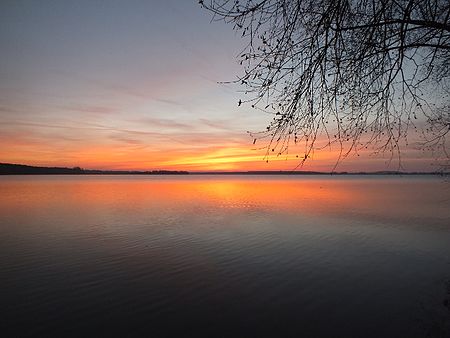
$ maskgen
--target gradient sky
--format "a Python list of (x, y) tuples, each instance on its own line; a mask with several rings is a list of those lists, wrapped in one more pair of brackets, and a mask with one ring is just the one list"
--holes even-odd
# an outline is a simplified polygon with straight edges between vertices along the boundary
[[(293, 169), (297, 164), (295, 148), (290, 156), (263, 162), (264, 151), (255, 150), (248, 132), (264, 130), (270, 117), (245, 106), (238, 107), (239, 88), (216, 83), (234, 79), (241, 70), (235, 58), (243, 46), (243, 42), (230, 26), (219, 22), (210, 23), (211, 14), (200, 8), (195, 0), (129, 0), (41, 1), (1, 0), (0, 5), (0, 162), (50, 166), (78, 166), (95, 169), (132, 169), (143, 170), (166, 169), (205, 170), (266, 170)], [(361, 155), (342, 162), (337, 170), (382, 170), (399, 168), (396, 160), (388, 167), (389, 157)], [(405, 170), (435, 170), (428, 155), (415, 151), (404, 153), (402, 164)], [(336, 153), (325, 150), (318, 153), (304, 166), (305, 170), (332, 170), (336, 160)]]

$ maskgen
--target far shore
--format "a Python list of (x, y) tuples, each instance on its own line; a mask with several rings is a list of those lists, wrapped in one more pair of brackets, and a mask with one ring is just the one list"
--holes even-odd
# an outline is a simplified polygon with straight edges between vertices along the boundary
[(198, 171), (194, 172), (184, 171), (162, 170), (141, 171), (129, 170), (108, 170), (86, 169), (78, 167), (69, 168), (67, 167), (42, 167), (19, 164), (0, 163), (0, 175), (445, 175), (445, 173), (439, 172), (413, 172), (391, 171), (361, 172), (331, 172), (309, 171), (294, 170), (290, 171)]

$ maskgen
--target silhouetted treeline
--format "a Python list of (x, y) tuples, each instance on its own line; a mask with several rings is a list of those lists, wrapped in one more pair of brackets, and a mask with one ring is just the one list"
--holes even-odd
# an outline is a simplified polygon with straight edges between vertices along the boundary
[(16, 164), (0, 163), (0, 175), (184, 175), (188, 174), (195, 175), (434, 175), (438, 174), (443, 175), (439, 172), (412, 172), (390, 171), (364, 172), (329, 172), (307, 171), (248, 171), (219, 172), (215, 171), (192, 172), (184, 171), (157, 170), (149, 171), (131, 171), (109, 170), (99, 170), (85, 169), (78, 167), (69, 168), (63, 167), (40, 167)]
[(83, 169), (79, 167), (70, 168), (60, 167), (39, 167), (24, 165), (14, 164), (0, 163), (0, 175), (70, 175), (81, 175), (85, 174), (92, 175), (112, 175), (116, 174), (151, 175), (159, 175), (188, 174), (188, 171), (174, 171), (164, 170), (142, 171), (130, 171), (108, 170), (99, 170)]

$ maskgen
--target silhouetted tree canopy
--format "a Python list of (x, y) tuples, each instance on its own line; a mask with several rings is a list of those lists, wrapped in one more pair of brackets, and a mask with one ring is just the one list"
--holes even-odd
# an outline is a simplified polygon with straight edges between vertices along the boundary
[[(320, 147), (337, 144), (341, 152), (340, 158), (368, 147), (375, 151), (388, 152), (400, 156), (400, 148), (408, 143), (408, 135), (415, 132), (422, 135), (424, 148), (434, 151), (442, 159), (449, 159), (445, 142), (450, 132), (450, 0), (208, 0), (198, 2), (213, 13), (213, 20), (222, 20), (231, 24), (248, 43), (239, 57), (244, 73), (235, 81), (244, 86), (247, 96), (238, 101), (275, 115), (265, 131), (253, 134), (255, 141), (266, 138), (266, 156), (287, 154), (292, 142), (306, 146), (300, 157), (305, 160)], [(326, 145), (317, 140), (322, 133), (329, 137)]]

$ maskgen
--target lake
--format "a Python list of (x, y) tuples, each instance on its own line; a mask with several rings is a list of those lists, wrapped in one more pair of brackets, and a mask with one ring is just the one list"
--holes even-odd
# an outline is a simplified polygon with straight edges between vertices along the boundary
[(66, 336), (196, 337), (450, 337), (450, 312), (443, 304), (449, 297), (450, 281), (450, 183), (441, 177), (420, 176), (218, 176), (187, 175), (180, 176), (0, 176), (0, 331), (4, 337)]

